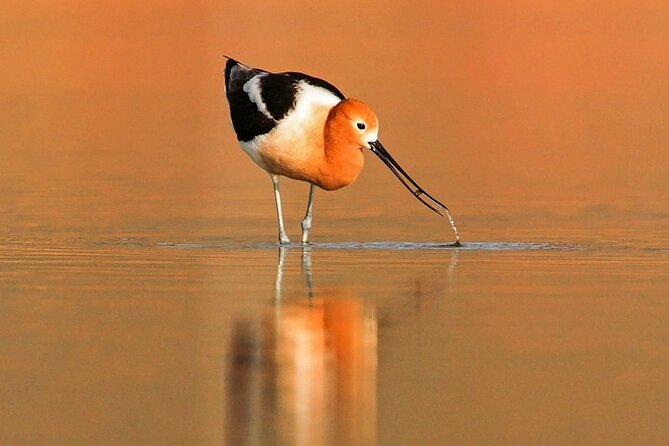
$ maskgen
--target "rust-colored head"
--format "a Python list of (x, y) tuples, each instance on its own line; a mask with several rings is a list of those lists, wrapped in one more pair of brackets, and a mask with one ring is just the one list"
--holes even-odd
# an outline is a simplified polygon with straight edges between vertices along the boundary
[(358, 149), (366, 148), (370, 149), (370, 143), (378, 140), (378, 133), (379, 125), (377, 116), (371, 108), (363, 102), (353, 98), (349, 98), (338, 103), (330, 112), (326, 124), (326, 136), (338, 141), (339, 144), (344, 143), (348, 146)]
[(357, 178), (364, 164), (363, 148), (371, 149), (371, 143), (377, 140), (378, 130), (378, 119), (370, 107), (358, 100), (349, 98), (340, 102), (329, 111), (325, 124), (324, 135), (325, 159), (327, 167), (319, 176), (316, 184), (327, 190), (334, 190), (350, 184)]

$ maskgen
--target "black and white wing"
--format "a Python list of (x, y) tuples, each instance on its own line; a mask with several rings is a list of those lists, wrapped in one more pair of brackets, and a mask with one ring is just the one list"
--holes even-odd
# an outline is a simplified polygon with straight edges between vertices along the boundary
[(248, 67), (232, 59), (228, 58), (225, 69), (226, 94), (228, 99), (233, 127), (240, 142), (248, 142), (258, 136), (266, 134), (276, 127), (278, 123), (296, 107), (297, 100), (305, 90), (305, 85), (313, 87), (324, 95), (331, 96), (332, 103), (346, 98), (336, 87), (326, 81), (303, 73), (293, 72), (273, 73), (260, 69)]

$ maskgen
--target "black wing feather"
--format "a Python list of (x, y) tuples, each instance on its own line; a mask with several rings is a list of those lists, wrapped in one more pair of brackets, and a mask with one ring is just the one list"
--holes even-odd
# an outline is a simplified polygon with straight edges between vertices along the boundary
[(225, 69), (225, 74), (226, 94), (230, 107), (230, 112), (232, 123), (239, 142), (246, 142), (250, 141), (259, 135), (265, 134), (272, 130), (276, 125), (276, 121), (269, 118), (258, 109), (255, 103), (252, 102), (248, 95), (243, 89), (244, 84), (254, 77), (266, 73), (264, 70), (254, 69), (242, 65), (234, 59), (228, 58)]
[(260, 81), (261, 95), (264, 104), (271, 116), (277, 121), (283, 118), (288, 112), (294, 108), (297, 91), (297, 82), (289, 76), (282, 74), (269, 74), (262, 77)]
[(305, 81), (310, 84), (319, 87), (323, 88), (329, 91), (339, 98), (339, 99), (344, 100), (345, 98), (344, 94), (338, 89), (335, 86), (324, 80), (310, 75), (298, 72), (286, 72), (285, 74), (293, 78), (297, 82), (301, 80)]
[[(265, 134), (272, 130), (280, 120), (294, 108), (299, 82), (303, 81), (315, 86), (323, 88), (329, 91), (341, 100), (346, 99), (342, 92), (327, 81), (299, 72), (272, 73), (259, 69), (246, 67), (233, 59), (228, 58), (225, 69), (226, 94), (230, 105), (230, 110), (233, 126), (239, 140), (244, 142), (252, 140), (256, 136)], [(262, 75), (259, 81), (260, 93), (261, 98), (271, 118), (262, 113), (242, 88), (250, 79)]]

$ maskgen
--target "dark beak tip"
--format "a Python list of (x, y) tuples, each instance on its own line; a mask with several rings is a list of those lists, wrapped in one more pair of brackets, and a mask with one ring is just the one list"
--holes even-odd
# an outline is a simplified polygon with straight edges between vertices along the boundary
[(382, 161), (409, 191), (421, 202), (436, 213), (442, 216), (444, 215), (441, 211), (447, 207), (423, 190), (404, 170), (378, 140), (369, 143), (370, 148), (374, 154), (382, 160)]

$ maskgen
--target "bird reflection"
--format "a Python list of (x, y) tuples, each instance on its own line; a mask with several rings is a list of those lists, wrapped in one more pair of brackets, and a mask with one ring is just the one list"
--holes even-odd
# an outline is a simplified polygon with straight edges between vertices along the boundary
[(301, 266), (304, 282), (299, 291), (286, 292), (283, 288), (285, 266), (289, 252), (284, 248), (279, 249), (273, 302), (269, 301), (259, 321), (239, 321), (234, 329), (228, 362), (226, 439), (229, 445), (289, 444), (293, 445), (360, 444), (376, 444), (377, 321), (375, 307), (340, 288), (313, 290), (311, 250), (306, 246), (302, 251)]

